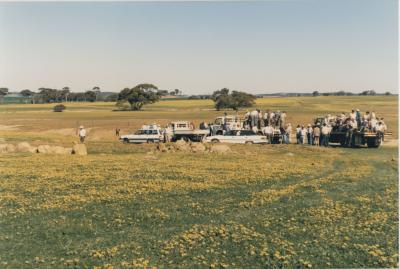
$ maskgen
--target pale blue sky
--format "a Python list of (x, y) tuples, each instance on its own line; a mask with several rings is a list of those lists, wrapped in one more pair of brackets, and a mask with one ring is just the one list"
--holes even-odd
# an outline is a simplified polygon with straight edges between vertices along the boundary
[(182, 89), (186, 94), (207, 93), (224, 87), (257, 93), (319, 90), (323, 91), (342, 90), (358, 91), (372, 89), (382, 92), (388, 90), (394, 92), (398, 89), (397, 66), (398, 57), (397, 0), (305, 0), (299, 1), (233, 2), (89, 2), (52, 3), (48, 2), (28, 3), (0, 3), (0, 87), (8, 87), (12, 90), (30, 89), (35, 90), (40, 87), (60, 88), (67, 85), (74, 91), (88, 90), (97, 85), (103, 90), (116, 91), (144, 82), (152, 83), (163, 89)]

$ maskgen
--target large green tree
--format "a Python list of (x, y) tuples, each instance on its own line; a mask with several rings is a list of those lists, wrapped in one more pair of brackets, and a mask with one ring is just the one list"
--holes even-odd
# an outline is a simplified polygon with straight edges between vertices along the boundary
[(25, 89), (23, 90), (19, 93), (25, 97), (30, 97), (34, 95), (34, 92), (28, 89)]
[(119, 103), (124, 102), (129, 102), (131, 110), (140, 110), (143, 106), (147, 104), (156, 102), (160, 99), (161, 95), (156, 86), (152, 84), (139, 84), (132, 88), (125, 88), (119, 93), (118, 98)]
[(229, 109), (238, 110), (242, 107), (250, 107), (254, 105), (256, 97), (253, 95), (243, 92), (236, 91), (232, 91), (230, 94), (230, 90), (226, 88), (223, 88), (223, 89), (216, 91), (212, 94), (211, 98), (215, 103), (215, 108), (218, 110), (225, 109)]

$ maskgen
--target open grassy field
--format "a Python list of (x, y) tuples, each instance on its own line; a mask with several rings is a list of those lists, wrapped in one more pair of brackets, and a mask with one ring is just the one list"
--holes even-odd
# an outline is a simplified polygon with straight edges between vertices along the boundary
[[(148, 106), (141, 112), (113, 112), (113, 103), (92, 103), (66, 104), (67, 110), (61, 113), (51, 112), (52, 105), (0, 105), (0, 138), (8, 143), (27, 141), (33, 145), (46, 144), (69, 146), (77, 140), (75, 127), (84, 124), (89, 131), (87, 144), (89, 155), (85, 156), (18, 153), (0, 154), (0, 268), (311, 268), (398, 267), (398, 147), (392, 144), (376, 149), (319, 148), (297, 145), (234, 145), (232, 154), (153, 153), (154, 145), (126, 145), (119, 143), (114, 135), (114, 129), (119, 126), (124, 134), (146, 123), (156, 122), (164, 124), (173, 119), (186, 119), (194, 122), (209, 121), (223, 113), (213, 110), (212, 102), (205, 100), (194, 101), (165, 101)], [(287, 110), (289, 122), (308, 124), (316, 116), (359, 108), (363, 111), (370, 110), (383, 117), (397, 140), (397, 97), (358, 97), (277, 98), (259, 99), (256, 106), (262, 109)]]

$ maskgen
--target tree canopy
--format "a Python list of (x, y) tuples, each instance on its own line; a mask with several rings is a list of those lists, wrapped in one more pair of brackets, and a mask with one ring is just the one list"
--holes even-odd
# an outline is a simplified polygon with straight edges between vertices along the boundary
[(161, 98), (161, 94), (156, 86), (152, 84), (139, 84), (132, 88), (126, 88), (121, 91), (118, 96), (118, 103), (125, 102), (129, 102), (131, 110), (140, 110), (144, 105), (157, 102)]
[(253, 95), (243, 92), (236, 91), (232, 91), (232, 93), (228, 93), (231, 91), (227, 88), (223, 88), (223, 89), (216, 91), (212, 94), (211, 98), (215, 103), (215, 108), (218, 110), (225, 109), (229, 109), (238, 110), (242, 107), (250, 107), (254, 105), (256, 97)]
[(34, 95), (34, 92), (28, 89), (24, 89), (26, 90), (23, 90), (19, 93), (22, 95), (26, 97), (29, 97)]
[(7, 94), (9, 90), (7, 89), (9, 88), (0, 88), (0, 96), (2, 96), (3, 94), (3, 96)]

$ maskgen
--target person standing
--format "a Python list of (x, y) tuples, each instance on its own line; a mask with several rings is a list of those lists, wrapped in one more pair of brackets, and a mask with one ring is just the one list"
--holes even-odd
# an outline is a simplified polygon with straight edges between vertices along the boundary
[(286, 116), (286, 111), (282, 111), (281, 115), (280, 116), (280, 126), (285, 126)]
[(264, 127), (264, 133), (266, 136), (269, 144), (272, 144), (273, 134), (273, 130), (272, 126), (268, 125), (269, 126)]
[(313, 143), (313, 127), (312, 129), (311, 124), (308, 124), (307, 129), (307, 140), (309, 145), (312, 145)]
[(329, 130), (328, 126), (324, 123), (321, 130), (321, 143), (323, 146), (328, 147), (329, 145)]
[(120, 135), (120, 128), (117, 127), (115, 130), (115, 134), (118, 138)]
[(356, 120), (356, 114), (355, 110), (352, 110), (350, 114), (350, 120), (354, 120), (352, 119)]
[(376, 115), (374, 111), (371, 111), (371, 116), (370, 114), (371, 119), (376, 119)]
[(359, 109), (356, 109), (356, 121), (359, 128), (361, 125), (361, 113)]
[(85, 127), (81, 125), (79, 128), (78, 135), (81, 143), (84, 143), (86, 136), (86, 129), (83, 128)]
[(320, 136), (321, 130), (319, 126), (320, 125), (316, 125), (313, 130), (313, 133), (314, 145), (319, 146), (320, 144)]
[(301, 144), (301, 126), (299, 125), (297, 125), (296, 130), (296, 140), (297, 144)]
[(268, 109), (264, 114), (263, 118), (264, 122), (264, 126), (268, 126), (269, 124), (269, 120), (270, 112)]
[(250, 114), (251, 122), (250, 126), (252, 130), (254, 126), (257, 127), (258, 127), (259, 113), (259, 111), (258, 110), (253, 110)]
[(290, 144), (290, 138), (292, 131), (292, 127), (291, 123), (288, 123), (285, 130), (285, 142), (286, 144)]
[(301, 144), (304, 144), (305, 142), (305, 140), (307, 136), (307, 130), (302, 124), (301, 129)]
[(340, 118), (343, 123), (346, 119), (346, 115), (343, 111), (340, 115)]
[(276, 127), (275, 122), (275, 114), (273, 111), (269, 113), (269, 118), (268, 125), (271, 125), (273, 128)]
[(370, 119), (370, 115), (369, 111), (366, 111), (366, 115), (365, 113), (363, 117), (364, 121), (369, 121)]

